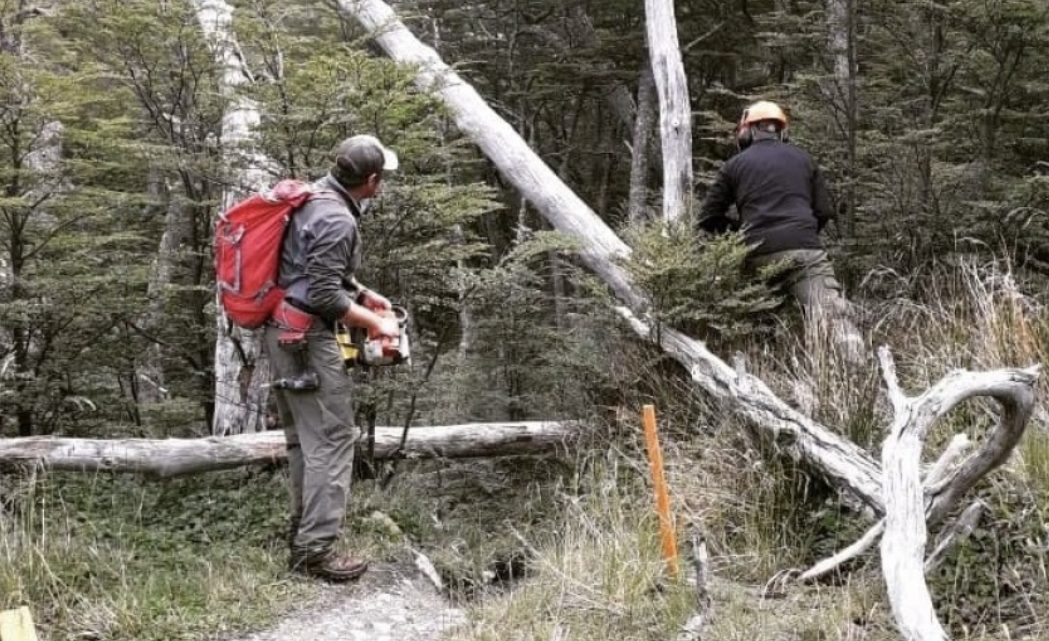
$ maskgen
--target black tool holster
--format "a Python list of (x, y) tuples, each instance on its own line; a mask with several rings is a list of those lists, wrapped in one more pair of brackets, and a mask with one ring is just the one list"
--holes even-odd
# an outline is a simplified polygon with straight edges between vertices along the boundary
[(273, 314), (271, 322), (281, 330), (278, 339), (278, 343), (282, 349), (294, 354), (295, 359), (299, 366), (299, 372), (295, 377), (279, 379), (272, 384), (273, 388), (300, 391), (317, 389), (319, 385), (319, 379), (316, 373), (308, 369), (307, 356), (307, 333), (313, 323), (315, 316), (297, 308), (286, 301), (282, 301)]

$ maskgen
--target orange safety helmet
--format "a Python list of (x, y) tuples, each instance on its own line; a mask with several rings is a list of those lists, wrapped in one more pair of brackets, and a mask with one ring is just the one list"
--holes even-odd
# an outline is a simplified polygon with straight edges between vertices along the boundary
[(770, 101), (759, 101), (752, 104), (743, 111), (740, 121), (736, 129), (736, 140), (738, 148), (742, 150), (750, 146), (755, 138), (751, 126), (761, 122), (771, 121), (779, 123), (778, 134), (779, 138), (783, 143), (788, 140), (787, 128), (788, 120), (786, 114), (780, 106)]
[(740, 130), (752, 124), (762, 121), (769, 120), (779, 122), (784, 129), (788, 126), (788, 119), (785, 113), (781, 107), (775, 103), (770, 101), (758, 101), (749, 106), (743, 111), (739, 125)]

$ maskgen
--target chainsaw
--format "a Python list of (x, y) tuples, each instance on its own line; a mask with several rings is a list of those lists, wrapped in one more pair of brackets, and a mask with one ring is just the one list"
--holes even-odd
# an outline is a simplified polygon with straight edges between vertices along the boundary
[(407, 331), (409, 318), (407, 311), (402, 307), (394, 306), (390, 309), (376, 312), (381, 315), (394, 318), (398, 321), (399, 334), (396, 338), (378, 335), (368, 330), (357, 328), (349, 328), (339, 323), (335, 335), (343, 358), (347, 365), (384, 366), (410, 362), (409, 336)]

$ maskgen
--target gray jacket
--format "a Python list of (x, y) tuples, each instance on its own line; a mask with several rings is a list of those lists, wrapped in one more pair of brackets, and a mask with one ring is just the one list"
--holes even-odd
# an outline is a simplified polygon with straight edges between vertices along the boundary
[(312, 184), (316, 195), (292, 215), (283, 243), (278, 283), (286, 292), (285, 299), (302, 310), (319, 316), (329, 324), (333, 323), (347, 312), (356, 294), (353, 278), (361, 263), (361, 246), (357, 220), (361, 210), (346, 190), (330, 174)]

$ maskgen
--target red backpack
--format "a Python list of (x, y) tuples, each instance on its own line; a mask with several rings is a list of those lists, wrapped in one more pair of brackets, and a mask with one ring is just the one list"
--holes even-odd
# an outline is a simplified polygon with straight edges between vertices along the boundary
[(313, 195), (309, 184), (294, 180), (279, 181), (270, 190), (257, 193), (233, 206), (219, 217), (215, 225), (213, 247), (219, 300), (229, 319), (238, 326), (247, 329), (258, 328), (266, 322), (283, 298), (284, 292), (277, 284), (281, 248), (285, 230), (292, 214)]

